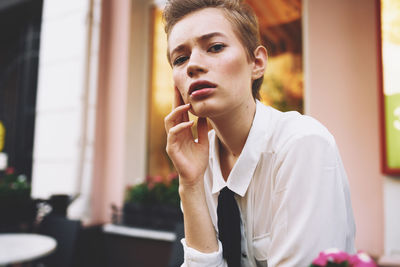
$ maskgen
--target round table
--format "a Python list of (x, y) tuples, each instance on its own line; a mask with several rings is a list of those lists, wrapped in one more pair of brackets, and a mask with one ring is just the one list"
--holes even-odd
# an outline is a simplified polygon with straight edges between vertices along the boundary
[(55, 239), (51, 237), (36, 234), (16, 233), (5, 233), (0, 235), (0, 265), (4, 265), (29, 261), (45, 256), (49, 254), (55, 250), (57, 243)]

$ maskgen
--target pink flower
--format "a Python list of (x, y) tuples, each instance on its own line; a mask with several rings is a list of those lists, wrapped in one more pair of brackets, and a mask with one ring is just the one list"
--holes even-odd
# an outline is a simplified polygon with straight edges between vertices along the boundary
[(315, 266), (326, 266), (330, 262), (339, 264), (344, 262), (348, 262), (350, 267), (378, 267), (375, 263), (367, 254), (363, 252), (359, 252), (354, 255), (350, 255), (345, 252), (341, 251), (337, 249), (329, 249), (320, 253), (319, 256), (311, 263)]
[(166, 177), (165, 184), (168, 186), (170, 186), (173, 181), (178, 178), (178, 177), (177, 173), (171, 173)]
[(153, 177), (149, 175), (149, 176), (146, 177), (146, 183), (149, 190), (153, 189), (155, 185)]
[(11, 175), (15, 173), (15, 169), (13, 167), (9, 167), (5, 170), (5, 174), (7, 175)]
[(365, 253), (361, 251), (360, 251), (356, 254), (351, 256), (351, 257), (349, 260), (350, 266), (357, 267), (375, 267), (377, 266), (373, 260)]
[(172, 181), (178, 178), (178, 174), (176, 173), (170, 173), (167, 177), (167, 181)]
[(328, 259), (326, 255), (322, 252), (320, 252), (319, 256), (317, 258), (313, 260), (312, 264), (318, 266), (325, 266), (327, 263)]
[(163, 181), (163, 177), (159, 175), (153, 177), (153, 181), (156, 183), (162, 183)]
[(347, 261), (349, 259), (349, 255), (347, 253), (340, 251), (336, 252), (338, 253), (331, 253), (327, 254), (327, 255), (330, 260), (331, 258), (333, 262), (337, 263), (341, 263)]
[(164, 181), (163, 177), (159, 175), (154, 176), (150, 176), (150, 175), (146, 177), (146, 181), (148, 189), (153, 189), (156, 184), (159, 184), (164, 182)]
[(327, 262), (341, 263), (346, 261), (349, 259), (349, 255), (346, 253), (337, 249), (329, 249), (320, 253), (318, 257), (313, 261), (313, 264), (319, 266), (324, 266), (328, 263)]

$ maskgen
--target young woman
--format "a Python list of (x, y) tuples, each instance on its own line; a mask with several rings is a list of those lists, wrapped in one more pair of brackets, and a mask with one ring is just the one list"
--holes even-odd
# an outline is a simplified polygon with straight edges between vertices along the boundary
[[(175, 86), (175, 100), (173, 110), (165, 119), (165, 126), (168, 137), (166, 150), (179, 174), (180, 194), (184, 215), (185, 237), (182, 241), (184, 248), (184, 266), (308, 266), (320, 251), (333, 247), (353, 253), (355, 229), (347, 178), (334, 139), (327, 129), (315, 120), (295, 112), (284, 113), (263, 105), (257, 99), (267, 61), (267, 51), (260, 43), (257, 21), (253, 12), (239, 0), (169, 0), (164, 11), (165, 28), (168, 36), (168, 58), (173, 69), (173, 78)], [(193, 122), (188, 120), (188, 111), (198, 117), (198, 140), (194, 139), (191, 130)], [(213, 129), (208, 133), (207, 118)]]

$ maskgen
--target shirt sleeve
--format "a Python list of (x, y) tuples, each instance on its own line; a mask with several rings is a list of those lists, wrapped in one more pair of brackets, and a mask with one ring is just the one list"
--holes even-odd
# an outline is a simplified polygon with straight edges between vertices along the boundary
[(220, 241), (218, 239), (218, 250), (217, 252), (209, 253), (203, 253), (190, 247), (186, 245), (185, 239), (182, 239), (181, 242), (183, 246), (184, 252), (184, 263), (180, 266), (183, 267), (201, 267), (208, 266), (223, 267), (227, 267), (227, 265), (222, 255), (222, 245)]
[(271, 242), (268, 253), (268, 266), (272, 267), (307, 266), (311, 264), (312, 260), (318, 256), (319, 252), (329, 248), (336, 248), (350, 253), (354, 253), (354, 239), (355, 229), (347, 178), (335, 143), (332, 136), (309, 135), (297, 138), (287, 143), (277, 156), (277, 169), (272, 204), (272, 217)]

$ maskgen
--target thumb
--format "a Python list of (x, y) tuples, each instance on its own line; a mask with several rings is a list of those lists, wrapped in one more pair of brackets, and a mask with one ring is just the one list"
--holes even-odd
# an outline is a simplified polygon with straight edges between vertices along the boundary
[(207, 144), (208, 146), (208, 127), (207, 120), (208, 119), (204, 118), (199, 117), (197, 123), (198, 141), (199, 144)]

